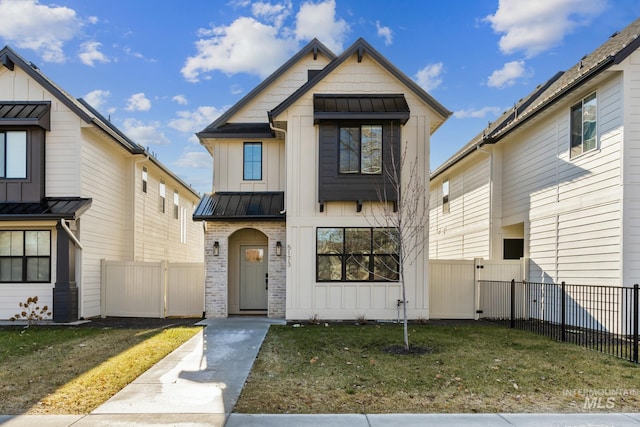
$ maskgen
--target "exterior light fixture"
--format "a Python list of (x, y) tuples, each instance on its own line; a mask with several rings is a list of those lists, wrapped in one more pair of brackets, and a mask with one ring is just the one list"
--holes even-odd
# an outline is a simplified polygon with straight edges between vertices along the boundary
[(282, 254), (282, 245), (280, 241), (277, 241), (276, 244), (276, 256), (281, 256)]
[(215, 256), (219, 256), (219, 242), (217, 241), (215, 241), (213, 245), (213, 255)]

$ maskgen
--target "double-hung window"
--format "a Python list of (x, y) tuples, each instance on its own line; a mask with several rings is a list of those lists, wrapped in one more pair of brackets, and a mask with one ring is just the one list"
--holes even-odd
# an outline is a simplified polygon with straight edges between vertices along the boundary
[(339, 132), (339, 173), (344, 174), (382, 174), (382, 125), (363, 125), (355, 127), (340, 127)]
[(5, 132), (0, 132), (0, 178), (9, 179), (23, 179), (27, 177), (27, 133), (24, 131), (9, 131)]
[(580, 101), (580, 102), (571, 107), (570, 120), (571, 120), (570, 129), (570, 156), (572, 158), (588, 151), (596, 149), (597, 145), (597, 98), (595, 92)]
[(243, 169), (243, 180), (262, 180), (262, 143), (258, 142), (244, 142)]
[(50, 231), (0, 231), (0, 282), (40, 282), (45, 283), (50, 282), (51, 256), (51, 235)]
[(316, 277), (318, 282), (331, 281), (398, 281), (399, 274), (397, 236), (394, 229), (382, 228), (317, 228), (317, 248)]

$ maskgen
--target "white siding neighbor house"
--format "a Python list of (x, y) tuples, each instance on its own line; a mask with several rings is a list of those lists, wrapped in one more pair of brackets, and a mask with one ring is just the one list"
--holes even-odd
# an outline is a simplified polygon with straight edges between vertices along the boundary
[[(204, 196), (193, 217), (205, 223), (206, 315), (210, 317), (257, 313), (290, 319), (355, 319), (362, 316), (371, 319), (394, 319), (403, 300), (397, 274), (397, 249), (384, 240), (386, 229), (375, 224), (382, 206), (396, 205), (398, 195), (384, 171), (394, 169), (402, 152), (417, 162), (416, 178), (426, 183), (428, 173), (430, 136), (451, 113), (383, 57), (361, 38), (337, 57), (316, 39), (311, 42), (240, 101), (197, 136), (213, 157), (213, 192)], [(407, 306), (409, 318), (428, 317), (428, 255), (426, 249), (419, 258), (406, 267)], [(407, 169), (400, 171), (402, 185), (409, 181)]]
[(19, 311), (19, 303), (37, 295), (40, 305), (49, 305), (55, 321), (64, 322), (101, 315), (101, 260), (124, 261), (146, 261), (203, 262), (203, 232), (200, 224), (194, 224), (190, 217), (200, 196), (140, 146), (128, 138), (86, 103), (69, 95), (52, 82), (34, 65), (26, 61), (10, 48), (6, 47), (0, 51), (0, 194), (0, 319), (8, 319)]
[(640, 281), (640, 53), (640, 18), (611, 37), (601, 46), (568, 70), (557, 74), (519, 102), (431, 174), (430, 193), (430, 258), (435, 259), (528, 259), (527, 280), (535, 282), (595, 285), (632, 286)]

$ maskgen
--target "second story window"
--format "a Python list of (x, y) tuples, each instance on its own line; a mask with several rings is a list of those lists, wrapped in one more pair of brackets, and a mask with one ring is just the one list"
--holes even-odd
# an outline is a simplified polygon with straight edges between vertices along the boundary
[(570, 142), (570, 157), (574, 157), (588, 151), (593, 150), (597, 147), (597, 102), (596, 93), (593, 93), (582, 100), (578, 103), (571, 107)]
[(166, 186), (165, 182), (161, 179), (159, 186), (159, 210), (161, 213), (165, 213), (166, 209)]
[(177, 190), (174, 190), (173, 199), (173, 210), (174, 218), (177, 219), (179, 218), (179, 194)]
[(23, 131), (8, 131), (10, 132), (0, 133), (0, 178), (13, 179), (23, 179), (27, 177), (27, 133)]
[(243, 180), (262, 180), (262, 143), (258, 142), (244, 142), (243, 171)]
[(443, 182), (442, 187), (442, 201), (443, 213), (449, 213), (450, 208), (449, 199), (449, 181), (448, 179)]
[(382, 174), (382, 125), (363, 125), (358, 127), (341, 127), (339, 138), (339, 173), (344, 174)]
[(145, 193), (147, 193), (148, 176), (148, 172), (146, 167), (143, 167), (142, 170), (142, 191)]

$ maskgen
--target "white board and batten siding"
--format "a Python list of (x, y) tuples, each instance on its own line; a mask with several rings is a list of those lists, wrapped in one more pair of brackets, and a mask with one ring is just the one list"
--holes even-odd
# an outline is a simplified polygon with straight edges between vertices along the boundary
[(503, 177), (502, 216), (505, 224), (529, 221), (528, 255), (531, 260), (529, 275), (531, 281), (611, 285), (620, 285), (622, 232), (621, 203), (622, 87), (622, 80), (618, 74), (593, 89), (597, 93), (598, 107), (598, 148), (574, 158), (569, 158), (569, 112), (572, 105), (591, 92), (581, 93), (558, 108), (545, 120), (522, 131), (513, 142), (503, 145)]

